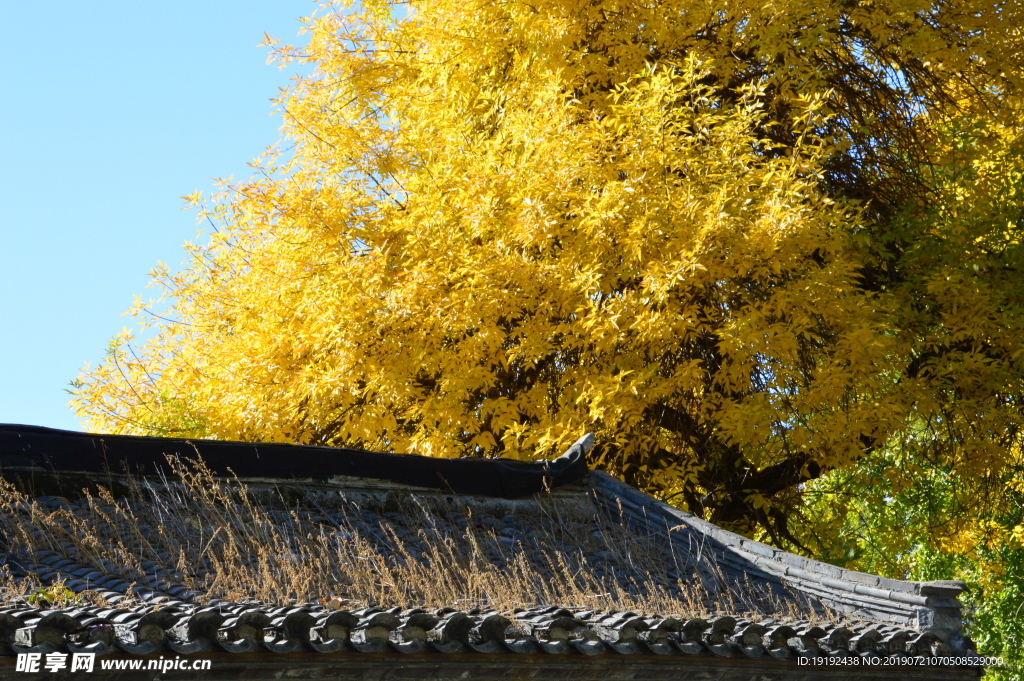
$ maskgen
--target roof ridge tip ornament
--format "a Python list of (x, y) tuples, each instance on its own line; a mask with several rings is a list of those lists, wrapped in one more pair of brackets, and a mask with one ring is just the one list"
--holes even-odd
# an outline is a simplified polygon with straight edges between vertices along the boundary
[(549, 492), (551, 487), (569, 482), (573, 482), (582, 479), (589, 471), (586, 462), (586, 454), (592, 450), (595, 442), (595, 437), (593, 433), (586, 433), (569, 447), (562, 455), (552, 460), (544, 460), (540, 462), (544, 468), (545, 487)]
[(925, 596), (932, 596), (950, 598), (955, 598), (969, 589), (965, 582), (958, 580), (932, 580), (919, 582), (920, 586), (920, 593)]
[(585, 455), (591, 451), (595, 442), (595, 437), (593, 433), (587, 433), (580, 438), (575, 442), (560, 456), (548, 463), (552, 469), (569, 466), (576, 461), (585, 457)]

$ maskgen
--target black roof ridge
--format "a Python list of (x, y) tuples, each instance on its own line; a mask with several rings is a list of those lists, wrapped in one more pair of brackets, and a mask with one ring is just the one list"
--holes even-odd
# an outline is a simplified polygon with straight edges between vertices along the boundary
[(471, 458), (447, 459), (408, 454), (374, 452), (358, 449), (284, 443), (255, 443), (205, 439), (86, 433), (20, 424), (0, 424), (0, 470), (22, 471), (118, 473), (120, 469), (138, 475), (167, 475), (167, 456), (200, 460), (214, 475), (323, 481), (340, 476), (377, 479), (405, 485), (485, 497), (521, 498), (582, 479), (588, 472), (585, 456), (593, 444), (593, 435), (585, 435), (554, 461), (526, 462), (503, 458), (491, 459)]

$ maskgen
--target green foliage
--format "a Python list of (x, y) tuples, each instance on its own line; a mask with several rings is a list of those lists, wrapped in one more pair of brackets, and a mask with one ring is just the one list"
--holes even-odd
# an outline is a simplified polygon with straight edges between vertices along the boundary
[(66, 608), (79, 607), (84, 604), (72, 590), (67, 588), (61, 580), (51, 585), (37, 589), (27, 596), (26, 601), (31, 605), (38, 608)]
[(995, 679), (1024, 680), (1024, 486), (1022, 480), (1024, 461), (1020, 460), (979, 487), (976, 481), (964, 481), (960, 473), (935, 461), (928, 453), (929, 441), (909, 438), (878, 455), (845, 470), (837, 470), (808, 485), (799, 536), (819, 557), (841, 566), (895, 578), (916, 580), (961, 579), (969, 586), (962, 598), (967, 631), (983, 655), (1003, 657), (1008, 666), (989, 669)]

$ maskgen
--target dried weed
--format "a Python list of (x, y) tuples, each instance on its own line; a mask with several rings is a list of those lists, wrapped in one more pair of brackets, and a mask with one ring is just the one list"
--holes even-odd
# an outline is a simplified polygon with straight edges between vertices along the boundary
[[(536, 517), (518, 519), (529, 532), (498, 531), (463, 508), (462, 514), (433, 510), (416, 498), (401, 502), (404, 508), (379, 513), (391, 522), (375, 525), (364, 520), (365, 509), (350, 505), (328, 510), (314, 506), (290, 509), (258, 502), (243, 483), (215, 479), (204, 466), (170, 461), (178, 482), (128, 480), (131, 494), (118, 500), (104, 489), (73, 504), (31, 499), (0, 479), (0, 518), (7, 533), (6, 548), (13, 564), (32, 568), (50, 551), (128, 583), (117, 603), (123, 607), (144, 597), (147, 591), (179, 584), (195, 592), (196, 603), (219, 599), (240, 602), (286, 603), (321, 602), (330, 607), (488, 607), (507, 612), (540, 605), (697, 616), (742, 612), (763, 616), (808, 618), (808, 607), (754, 584), (729, 581), (699, 545), (682, 550), (666, 539), (665, 528), (631, 526), (624, 518), (582, 517), (578, 510), (555, 503), (542, 503)], [(0, 602), (24, 601), (43, 588), (29, 568), (20, 578), (5, 566), (0, 572)], [(103, 588), (72, 582), (80, 600), (101, 600)], [(414, 527), (399, 521), (415, 517)]]

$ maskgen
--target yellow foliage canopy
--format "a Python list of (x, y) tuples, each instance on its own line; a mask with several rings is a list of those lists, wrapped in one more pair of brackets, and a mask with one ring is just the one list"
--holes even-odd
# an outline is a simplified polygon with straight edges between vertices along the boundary
[[(125, 334), (113, 342), (108, 359), (78, 381), (75, 402), (95, 427), (130, 432), (343, 445), (445, 456), (547, 457), (587, 430), (598, 432), (597, 463), (725, 523), (755, 521), (785, 536), (785, 510), (800, 483), (868, 454), (929, 404), (905, 388), (908, 370), (927, 350), (934, 318), (909, 323), (899, 278), (881, 276), (901, 260), (894, 224), (930, 206), (932, 181), (921, 172), (942, 146), (937, 130), (955, 115), (1012, 127), (1020, 82), (1020, 8), (1011, 3), (831, 2), (511, 2), (427, 0), (403, 6), (365, 2), (361, 11), (328, 2), (309, 24), (308, 48), (278, 47), (279, 57), (312, 62), (316, 70), (279, 99), (290, 152), (264, 158), (254, 179), (227, 188), (204, 214), (223, 225), (183, 271), (155, 273), (171, 299), (168, 321), (154, 319), (155, 336), (136, 351)], [(985, 402), (994, 392), (987, 384), (974, 391)]]

